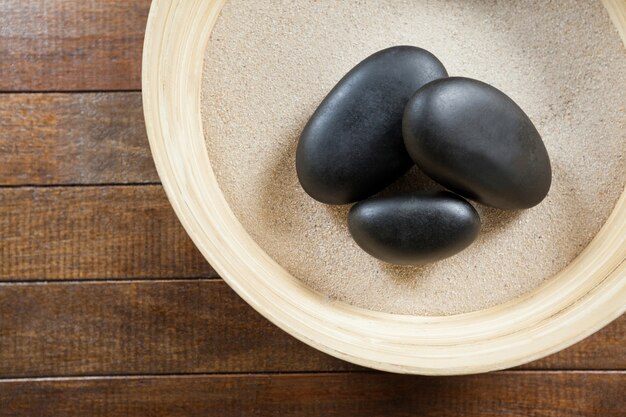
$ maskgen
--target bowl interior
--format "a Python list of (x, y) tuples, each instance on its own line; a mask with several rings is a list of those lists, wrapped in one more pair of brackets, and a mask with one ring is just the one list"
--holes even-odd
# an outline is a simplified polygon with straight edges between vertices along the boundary
[[(275, 8), (273, 0), (228, 0), (220, 15), (205, 54), (202, 93), (203, 126), (213, 172), (231, 209), (256, 243), (288, 272), (330, 299), (377, 311), (416, 315), (451, 315), (492, 307), (530, 292), (568, 265), (588, 244), (607, 219), (622, 191), (626, 169), (621, 157), (626, 150), (626, 57), (622, 43), (600, 2), (577, 2), (568, 8), (548, 2), (509, 2), (497, 5), (491, 1), (451, 2), (446, 0), (386, 2), (382, 11), (380, 2), (299, 0)], [(482, 233), (473, 245), (453, 258), (420, 267), (393, 266), (371, 258), (356, 245), (347, 231), (347, 213), (351, 205), (327, 206), (308, 197), (299, 184), (295, 168), (295, 146), (305, 123), (328, 91), (358, 61), (380, 49), (405, 43), (426, 48), (442, 60), (451, 75), (470, 76), (495, 85), (519, 103), (540, 130), (552, 159), (553, 175), (552, 188), (546, 200), (532, 210), (502, 211), (475, 204), (482, 217)], [(441, 188), (415, 168), (382, 194)], [(588, 33), (583, 37), (571, 34)]]

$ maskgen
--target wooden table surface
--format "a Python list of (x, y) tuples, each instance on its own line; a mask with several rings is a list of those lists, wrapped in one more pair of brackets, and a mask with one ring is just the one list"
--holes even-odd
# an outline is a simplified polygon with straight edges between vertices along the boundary
[(584, 341), (560, 353), (514, 370), (476, 376), (441, 378), (401, 376), (374, 372), (339, 361), (309, 348), (270, 324), (234, 294), (194, 248), (169, 206), (152, 163), (142, 117), (140, 71), (143, 34), (149, 6), (148, 0), (0, 0), (0, 333), (0, 416), (452, 416), (626, 416), (626, 316)]

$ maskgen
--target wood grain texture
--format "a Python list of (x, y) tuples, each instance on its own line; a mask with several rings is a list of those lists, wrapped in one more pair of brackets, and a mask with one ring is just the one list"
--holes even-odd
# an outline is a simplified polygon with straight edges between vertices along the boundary
[(0, 229), (2, 233), (0, 244), (0, 281), (20, 280), (90, 279), (111, 278), (208, 277), (216, 274), (199, 253), (177, 220), (161, 188), (157, 185), (136, 187), (127, 186), (99, 187), (0, 188)]
[(198, 281), (185, 282), (71, 283), (16, 285), (0, 285), (0, 356), (0, 375), (10, 377), (121, 374), (145, 374), (330, 370), (348, 369), (353, 367), (314, 350), (286, 334), (261, 317), (221, 281)]
[(145, 130), (140, 93), (83, 93), (77, 94), (0, 94), (0, 185), (15, 185), (34, 184), (39, 185), (66, 184), (133, 183), (155, 182), (159, 181), (150, 152)]
[(150, 0), (87, 0), (83, 1), (67, 0), (32, 0), (24, 1), (0, 0), (0, 90), (6, 91), (61, 90), (123, 90), (140, 88), (141, 54), (144, 30), (150, 4)]
[[(7, 377), (61, 376), (80, 375), (193, 373), (334, 371), (361, 369), (314, 350), (275, 327), (244, 303), (223, 281), (196, 280), (192, 281), (18, 284), (0, 284), (0, 375)], [(550, 357), (526, 366), (532, 369), (552, 368), (597, 369), (626, 369), (626, 317), (622, 317), (586, 341)]]
[(171, 417), (218, 416), (344, 417), (349, 416), (370, 417), (433, 416), (496, 417), (507, 416), (580, 417), (585, 416), (622, 417), (626, 404), (626, 373), (528, 372), (520, 373), (504, 372), (477, 376), (435, 378), (369, 373), (299, 375), (221, 375), (159, 378), (151, 377), (124, 379), (111, 378), (0, 382), (0, 416), (110, 416), (167, 416)]

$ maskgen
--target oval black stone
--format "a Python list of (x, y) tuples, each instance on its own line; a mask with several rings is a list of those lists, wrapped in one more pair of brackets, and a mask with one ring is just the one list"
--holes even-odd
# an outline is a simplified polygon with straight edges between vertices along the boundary
[(351, 235), (359, 246), (369, 254), (383, 261), (395, 264), (413, 265), (436, 261), (454, 255), (469, 246), (479, 234), (481, 222), (478, 213), (466, 200), (450, 192), (440, 191), (438, 192), (416, 192), (387, 197), (375, 197), (355, 204), (349, 212), (348, 224)]
[(301, 185), (310, 196), (319, 201), (331, 204), (344, 204), (354, 202), (372, 195), (384, 188), (408, 170), (414, 164), (404, 146), (402, 136), (402, 116), (406, 104), (415, 91), (430, 81), (447, 76), (446, 70), (436, 57), (423, 49), (407, 46), (398, 46), (381, 51), (367, 58), (350, 71), (333, 89), (321, 103), (302, 132), (296, 154), (296, 169)]
[(403, 123), (403, 129), (405, 144), (412, 158), (427, 175), (454, 192), (483, 204), (503, 209), (520, 209), (535, 206), (545, 198), (551, 186), (551, 166), (548, 154), (538, 131), (523, 110), (510, 98), (499, 90), (480, 81), (458, 77), (452, 77), (430, 83), (414, 94), (406, 108)]

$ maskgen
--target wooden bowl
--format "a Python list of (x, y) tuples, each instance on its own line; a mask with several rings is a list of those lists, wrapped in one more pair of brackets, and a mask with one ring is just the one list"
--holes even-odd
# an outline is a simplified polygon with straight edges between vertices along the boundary
[[(181, 222), (199, 249), (215, 269), (238, 294), (265, 317), (298, 339), (326, 353), (360, 365), (392, 372), (437, 375), (477, 373), (516, 366), (564, 349), (596, 331), (624, 312), (626, 307), (626, 193), (623, 193), (609, 219), (587, 248), (567, 267), (537, 289), (511, 302), (481, 311), (444, 317), (413, 316), (376, 312), (329, 300), (304, 285), (267, 255), (246, 232), (229, 207), (217, 182), (206, 150), (201, 118), (200, 100), (204, 53), (212, 30), (225, 0), (154, 0), (152, 5), (146, 31), (143, 61), (143, 100), (147, 130), (155, 163), (167, 195)], [(603, 0), (604, 4), (626, 42), (626, 3), (622, 0)]]

